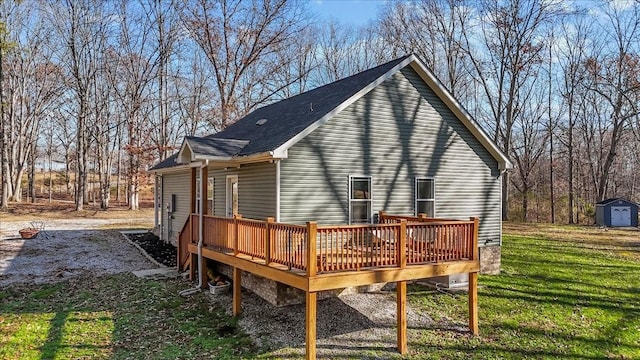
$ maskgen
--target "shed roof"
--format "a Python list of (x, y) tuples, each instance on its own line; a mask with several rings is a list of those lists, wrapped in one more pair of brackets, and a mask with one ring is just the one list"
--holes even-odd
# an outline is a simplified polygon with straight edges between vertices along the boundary
[(621, 198), (609, 198), (596, 203), (596, 205), (605, 206), (609, 204), (617, 201), (621, 201), (627, 203), (631, 205), (638, 206), (638, 204), (634, 202)]

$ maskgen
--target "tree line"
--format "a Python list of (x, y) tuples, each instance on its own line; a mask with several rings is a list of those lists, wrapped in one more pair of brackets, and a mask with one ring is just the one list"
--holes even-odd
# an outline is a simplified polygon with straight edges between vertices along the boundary
[(360, 27), (319, 20), (307, 1), (285, 0), (66, 0), (58, 2), (1, 0), (0, 4), (0, 139), (2, 184), (0, 206), (5, 209), (9, 201), (22, 201), (24, 176), (32, 193), (36, 159), (58, 160), (67, 165), (63, 176), (79, 211), (88, 200), (89, 175), (97, 178), (99, 203), (104, 210), (110, 207), (111, 188), (125, 186), (129, 208), (138, 208), (140, 187), (148, 167), (174, 153), (185, 135), (200, 135), (219, 131), (256, 108), (336, 80), (409, 53), (415, 53), (461, 103), (516, 166), (503, 177), (503, 218), (530, 221), (585, 222), (593, 216), (595, 202), (612, 196), (639, 201), (638, 171), (640, 167), (640, 4), (636, 1), (595, 1), (570, 3), (552, 0), (443, 0), (391, 1), (381, 6), (375, 19)]

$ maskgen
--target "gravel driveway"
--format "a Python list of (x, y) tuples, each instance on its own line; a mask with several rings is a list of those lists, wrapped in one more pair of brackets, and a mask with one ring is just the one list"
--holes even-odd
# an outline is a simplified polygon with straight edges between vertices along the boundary
[(70, 220), (52, 220), (45, 222), (48, 238), (40, 234), (36, 239), (24, 240), (17, 235), (19, 229), (32, 226), (29, 222), (0, 222), (0, 234), (5, 234), (0, 241), (0, 288), (17, 283), (50, 283), (85, 274), (101, 275), (118, 273), (157, 267), (146, 258), (116, 230), (99, 230), (100, 226), (122, 222), (125, 228), (127, 219), (116, 220), (102, 219), (74, 219)]

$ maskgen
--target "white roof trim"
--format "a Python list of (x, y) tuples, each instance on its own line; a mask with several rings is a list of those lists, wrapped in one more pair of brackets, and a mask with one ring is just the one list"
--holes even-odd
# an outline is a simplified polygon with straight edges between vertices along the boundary
[(372, 90), (383, 82), (389, 79), (399, 71), (409, 65), (414, 69), (430, 88), (447, 106), (465, 126), (480, 142), (498, 162), (500, 170), (504, 170), (513, 168), (512, 164), (502, 152), (475, 122), (469, 114), (440, 82), (420, 61), (415, 55), (411, 55), (345, 101), (321, 118), (290, 139), (273, 151), (273, 158), (286, 158), (288, 149), (289, 149), (323, 124)]

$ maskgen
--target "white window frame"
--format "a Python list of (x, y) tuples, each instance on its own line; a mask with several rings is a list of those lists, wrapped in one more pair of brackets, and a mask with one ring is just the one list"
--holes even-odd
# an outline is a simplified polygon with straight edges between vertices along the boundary
[(200, 209), (201, 190), (201, 186), (199, 174), (198, 176), (197, 174), (195, 184), (196, 182), (195, 201), (195, 211), (196, 213), (200, 213), (201, 207)]
[[(433, 202), (433, 213), (432, 217), (436, 218), (436, 179), (433, 177), (415, 177), (414, 184), (414, 208), (415, 216), (419, 216), (418, 209), (418, 202)], [(432, 181), (433, 185), (433, 198), (427, 198), (423, 199), (418, 197), (419, 192), (418, 191), (418, 185), (419, 181), (423, 181), (425, 180)]]
[(214, 215), (215, 213), (214, 208), (214, 204), (215, 192), (214, 194), (215, 177), (213, 176), (208, 176), (208, 182), (207, 191), (210, 192), (211, 196), (209, 198), (209, 194), (207, 194), (208, 210), (208, 211), (210, 215)]
[(232, 182), (238, 183), (238, 212), (239, 210), (239, 179), (238, 174), (232, 174), (230, 175), (226, 175), (226, 182), (225, 189), (226, 193), (225, 200), (225, 216), (229, 217), (233, 217), (233, 203), (232, 196), (233, 198)]
[[(373, 185), (372, 176), (364, 175), (349, 175), (349, 190), (348, 194), (349, 200), (348, 205), (349, 209), (349, 225), (353, 224), (352, 213), (352, 202), (370, 202), (369, 213), (369, 222), (367, 223), (372, 223), (373, 219)], [(368, 179), (369, 183), (369, 199), (353, 199), (352, 184), (354, 179)]]

